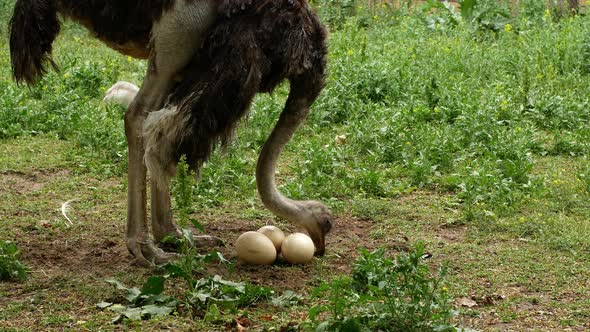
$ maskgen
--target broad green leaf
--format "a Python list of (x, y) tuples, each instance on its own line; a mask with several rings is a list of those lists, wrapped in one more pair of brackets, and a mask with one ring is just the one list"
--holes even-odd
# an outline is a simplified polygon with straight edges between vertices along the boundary
[(99, 302), (101, 303), (97, 303), (96, 306), (101, 309), (104, 309), (113, 305), (113, 303), (107, 302)]
[(141, 295), (141, 291), (138, 288), (134, 287), (127, 290), (129, 291), (125, 297), (130, 303), (136, 303), (139, 299)]
[[(150, 318), (158, 316), (166, 316), (172, 313), (176, 308), (175, 306), (157, 305), (147, 305), (142, 307), (141, 308), (141, 317), (144, 318)], [(147, 316), (149, 317), (144, 317)]]
[(126, 309), (127, 311), (127, 306), (126, 306), (119, 304), (113, 304), (113, 305), (108, 307), (108, 310), (119, 313), (123, 313)]
[(117, 290), (128, 290), (128, 287), (123, 284), (117, 280), (113, 279), (108, 279), (104, 281), (107, 283), (115, 286)]
[(201, 223), (198, 220), (194, 219), (190, 219), (191, 224), (200, 232), (203, 233), (205, 233), (205, 230)]
[(127, 309), (120, 313), (124, 316), (129, 319), (134, 321), (138, 321), (142, 319), (142, 308), (132, 308), (128, 307)]
[(217, 305), (213, 304), (209, 306), (205, 315), (204, 320), (208, 322), (216, 322), (222, 320), (222, 314)]
[(205, 303), (210, 297), (211, 299), (211, 293), (204, 293), (201, 292), (197, 293), (193, 293), (193, 297), (196, 297), (200, 302)]
[(294, 292), (290, 290), (286, 290), (281, 296), (279, 296), (272, 298), (271, 303), (275, 306), (285, 307), (298, 304), (302, 302), (304, 298), (303, 296)]
[(215, 275), (213, 279), (213, 281), (223, 285), (229, 286), (233, 288), (237, 291), (241, 293), (245, 293), (245, 287), (244, 283), (238, 283), (226, 280), (224, 280), (221, 276), (217, 275)]
[(459, 1), (459, 6), (462, 18), (467, 22), (468, 22), (472, 21), (474, 9), (477, 3), (477, 0), (461, 0), (463, 1)]
[(185, 240), (189, 243), (191, 247), (194, 247), (195, 245), (194, 240), (193, 233), (191, 229), (183, 228), (181, 228), (182, 235)]
[(164, 289), (164, 286), (166, 279), (164, 276), (151, 276), (153, 277), (149, 277), (147, 281), (143, 286), (141, 290), (141, 294), (144, 295), (158, 295), (162, 293)]

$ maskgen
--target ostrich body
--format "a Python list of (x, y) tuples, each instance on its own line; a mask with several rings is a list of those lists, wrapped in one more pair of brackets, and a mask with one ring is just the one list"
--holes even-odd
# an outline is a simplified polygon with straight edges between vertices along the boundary
[(128, 199), (126, 244), (138, 264), (147, 266), (167, 261), (174, 256), (164, 252), (155, 245), (150, 235), (146, 212), (146, 167), (151, 173), (151, 226), (153, 236), (157, 242), (170, 235), (179, 236), (179, 231), (172, 221), (170, 209), (169, 180), (181, 155), (186, 155), (190, 166), (197, 171), (217, 145), (227, 143), (236, 124), (246, 113), (256, 92), (270, 92), (283, 80), (290, 80), (290, 92), (284, 109), (274, 129), (261, 151), (256, 170), (257, 186), (262, 202), (273, 213), (305, 228), (314, 241), (317, 255), (324, 255), (325, 237), (331, 227), (331, 211), (318, 201), (297, 201), (286, 198), (277, 189), (274, 181), (275, 165), (282, 150), (305, 118), (310, 106), (323, 88), (326, 62), (326, 31), (305, 0), (180, 0), (128, 1), (101, 0), (87, 1), (61, 0), (18, 0), (10, 24), (10, 44), (13, 73), (17, 82), (35, 83), (46, 71), (47, 64), (56, 66), (50, 57), (53, 42), (59, 31), (58, 13), (81, 23), (110, 47), (126, 55), (148, 59), (148, 69), (141, 88), (120, 82), (107, 92), (107, 99), (112, 98), (129, 106), (125, 116), (125, 130), (129, 148)]

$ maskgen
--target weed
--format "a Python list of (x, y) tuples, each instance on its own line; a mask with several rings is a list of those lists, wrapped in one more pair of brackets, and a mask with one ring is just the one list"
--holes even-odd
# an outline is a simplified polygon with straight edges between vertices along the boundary
[(17, 247), (13, 242), (7, 241), (0, 241), (0, 281), (22, 281), (26, 279), (28, 270), (23, 263), (19, 261), (20, 252)]
[(164, 316), (168, 315), (174, 311), (178, 303), (174, 298), (162, 294), (166, 277), (162, 276), (153, 276), (148, 279), (141, 290), (135, 287), (129, 288), (118, 281), (113, 279), (107, 280), (106, 282), (115, 286), (117, 289), (125, 292), (125, 298), (130, 305), (124, 305), (107, 302), (102, 302), (97, 304), (98, 308), (103, 309), (107, 308), (111, 311), (116, 312), (118, 315), (113, 319), (113, 323), (117, 323), (126, 319), (133, 320), (141, 320), (159, 316)]
[(314, 292), (314, 298), (325, 297), (325, 304), (314, 306), (309, 310), (310, 320), (317, 331), (453, 331), (457, 330), (450, 324), (452, 313), (450, 299), (444, 286), (445, 268), (441, 269), (437, 275), (432, 274), (423, 262), (425, 253), (423, 245), (418, 245), (410, 252), (401, 254), (394, 260), (386, 257), (383, 249), (372, 252), (361, 250), (361, 256), (355, 263), (351, 277), (339, 277), (317, 288)]
[(189, 228), (189, 224), (199, 231), (204, 233), (204, 229), (200, 222), (190, 216), (193, 211), (192, 205), (194, 196), (195, 174), (189, 170), (188, 164), (186, 162), (186, 157), (182, 156), (177, 166), (177, 175), (173, 182), (172, 191), (174, 197), (175, 209), (175, 214), (182, 235), (180, 238), (173, 236), (166, 237), (163, 242), (167, 242), (176, 245), (179, 249), (180, 253), (186, 257), (176, 266), (185, 269), (185, 274), (190, 275), (200, 264), (194, 265), (193, 260), (197, 254), (195, 248), (193, 229)]
[[(198, 230), (204, 231), (202, 225), (196, 220), (191, 218), (194, 187), (194, 174), (189, 169), (184, 156), (180, 159), (177, 169), (177, 175), (174, 180), (173, 191), (175, 199), (175, 210), (182, 233), (182, 238), (171, 237), (165, 240), (178, 246), (181, 256), (176, 260), (159, 267), (162, 275), (150, 277), (144, 284), (141, 290), (127, 287), (115, 280), (106, 280), (118, 289), (126, 292), (127, 305), (123, 305), (106, 302), (96, 304), (99, 308), (113, 311), (119, 314), (112, 321), (116, 323), (126, 320), (141, 320), (159, 316), (166, 316), (177, 310), (179, 304), (194, 316), (203, 317), (209, 320), (215, 320), (225, 311), (235, 312), (236, 310), (270, 298), (273, 292), (268, 288), (254, 285), (247, 283), (238, 283), (227, 280), (218, 275), (212, 276), (207, 276), (207, 267), (214, 262), (218, 262), (229, 265), (230, 274), (233, 269), (230, 262), (225, 259), (220, 253), (214, 252), (204, 255), (197, 253), (193, 237), (193, 231), (188, 227), (189, 223)], [(166, 280), (183, 279), (187, 288), (180, 300), (164, 293)]]
[[(186, 161), (186, 156), (182, 156), (177, 166), (177, 175), (174, 182), (173, 181), (172, 191), (174, 195), (176, 207), (175, 210), (175, 215), (178, 220), (178, 225), (183, 228), (187, 228), (190, 220), (190, 215), (193, 211), (192, 205), (194, 199), (193, 195), (194, 185), (194, 173), (189, 171)], [(202, 225), (198, 228), (202, 231)]]
[[(205, 275), (207, 265), (215, 259), (225, 261), (221, 255), (217, 253), (197, 256), (187, 252), (179, 260), (160, 267), (166, 274), (150, 277), (144, 284), (141, 290), (137, 288), (129, 288), (115, 280), (107, 280), (108, 283), (114, 285), (117, 289), (125, 292), (124, 296), (128, 303), (124, 305), (107, 302), (102, 302), (96, 305), (101, 309), (107, 309), (118, 314), (112, 321), (116, 323), (126, 320), (142, 320), (160, 316), (166, 316), (178, 310), (180, 306), (192, 316), (203, 317), (210, 315), (210, 311), (214, 310), (220, 314), (224, 312), (235, 313), (238, 308), (243, 308), (259, 302), (269, 300), (273, 292), (267, 287), (257, 286), (243, 282), (233, 282), (225, 279), (218, 275), (212, 276)], [(168, 280), (174, 280), (181, 279), (186, 282), (187, 287), (183, 296), (179, 298), (164, 294), (165, 284)]]

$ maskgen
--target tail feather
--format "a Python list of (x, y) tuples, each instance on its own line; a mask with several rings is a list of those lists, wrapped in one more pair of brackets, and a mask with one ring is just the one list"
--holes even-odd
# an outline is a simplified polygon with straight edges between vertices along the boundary
[(14, 12), (9, 24), (10, 34), (10, 48), (13, 76), (17, 83), (25, 82), (30, 85), (36, 83), (47, 71), (47, 63), (57, 70), (55, 62), (51, 59), (52, 44), (60, 30), (60, 24), (57, 15), (57, 9), (54, 0), (17, 0), (15, 5)]

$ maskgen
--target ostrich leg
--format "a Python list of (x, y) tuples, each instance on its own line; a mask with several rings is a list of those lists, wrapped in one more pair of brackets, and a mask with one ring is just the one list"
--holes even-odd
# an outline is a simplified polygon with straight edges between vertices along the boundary
[[(177, 1), (174, 7), (155, 24), (152, 31), (152, 48), (148, 65), (148, 70), (142, 86), (125, 114), (125, 130), (128, 142), (129, 156), (127, 228), (127, 248), (135, 256), (137, 265), (148, 266), (165, 262), (175, 256), (164, 252), (153, 244), (148, 228), (146, 213), (146, 167), (144, 161), (145, 148), (142, 134), (144, 122), (149, 112), (160, 110), (174, 83), (174, 77), (182, 71), (198, 48), (202, 37), (214, 18), (213, 2), (207, 1)], [(156, 179), (151, 180), (152, 203), (152, 230), (156, 239), (159, 240), (168, 235), (177, 235), (178, 231), (172, 222), (170, 212), (170, 200), (168, 188), (161, 188), (156, 185)]]
[(280, 217), (284, 218), (305, 228), (315, 244), (316, 250), (316, 255), (322, 256), (325, 251), (325, 236), (330, 230), (332, 226), (330, 209), (320, 202), (314, 201), (296, 201), (285, 197), (277, 190), (274, 178), (276, 164), (280, 154), (297, 129), (305, 119), (309, 111), (309, 107), (315, 96), (309, 96), (310, 92), (301, 81), (291, 81), (291, 91), (283, 111), (274, 129), (263, 147), (259, 157), (256, 172), (257, 187), (262, 201), (267, 208)]
[[(183, 236), (177, 229), (171, 221), (170, 198), (168, 191), (169, 181), (166, 180), (158, 182), (154, 174), (151, 174), (152, 214), (152, 229), (156, 241), (160, 242), (167, 236)], [(138, 93), (140, 89), (131, 83), (123, 81), (119, 81), (106, 91), (103, 101), (106, 103), (113, 103), (121, 105), (128, 108)], [(194, 243), (199, 246), (210, 247), (223, 245), (223, 241), (219, 238), (207, 235), (194, 235), (193, 238)], [(144, 136), (145, 134), (145, 125), (144, 127)], [(144, 160), (149, 157), (145, 156)]]

